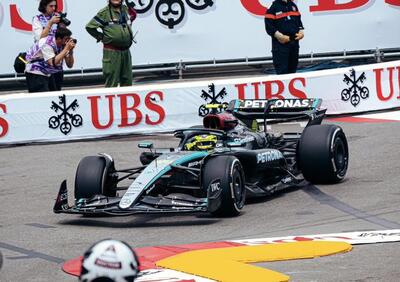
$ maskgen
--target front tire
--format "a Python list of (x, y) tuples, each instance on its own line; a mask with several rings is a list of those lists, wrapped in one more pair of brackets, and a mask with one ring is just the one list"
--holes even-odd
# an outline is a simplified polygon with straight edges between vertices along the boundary
[(240, 162), (235, 156), (218, 156), (212, 158), (206, 162), (202, 178), (202, 187), (207, 191), (207, 195), (209, 202), (209, 210), (213, 215), (220, 216), (226, 216), (230, 217), (239, 215), (244, 205), (246, 196), (244, 172)]
[(312, 183), (318, 184), (316, 183), (330, 184), (337, 183), (343, 180), (347, 172), (349, 157), (348, 145), (346, 137), (341, 127), (334, 125), (314, 125), (307, 127), (303, 132), (298, 147), (297, 155), (299, 168), (302, 172), (305, 179)]
[(75, 179), (75, 188), (74, 193), (76, 201), (83, 198), (90, 198), (96, 195), (102, 195), (112, 197), (116, 197), (116, 190), (114, 186), (110, 184), (110, 179), (109, 174), (113, 168), (113, 163), (108, 163), (104, 157), (98, 156), (87, 156), (81, 160), (77, 168)]

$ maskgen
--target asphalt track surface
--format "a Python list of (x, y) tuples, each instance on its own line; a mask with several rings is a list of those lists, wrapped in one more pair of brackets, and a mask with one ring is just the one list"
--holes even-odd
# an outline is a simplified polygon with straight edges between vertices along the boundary
[[(22, 146), (0, 149), (0, 250), (3, 254), (3, 266), (0, 272), (0, 281), (77, 281), (60, 270), (62, 262), (79, 256), (93, 243), (106, 237), (124, 240), (134, 247), (183, 244), (237, 239), (316, 234), (371, 230), (400, 229), (400, 172), (400, 122), (379, 124), (359, 123), (340, 123), (348, 137), (350, 149), (350, 164), (347, 179), (341, 184), (329, 186), (309, 186), (292, 190), (246, 204), (242, 216), (235, 218), (216, 218), (206, 215), (165, 216), (93, 217), (53, 214), (52, 207), (61, 181), (66, 178), (72, 191), (76, 166), (82, 157), (105, 151), (114, 157), (117, 168), (127, 167), (138, 164), (139, 151), (136, 145), (141, 140), (155, 139), (155, 146), (166, 147), (176, 145), (176, 140), (171, 136), (139, 137), (47, 145)], [(356, 246), (348, 253), (310, 260), (304, 260), (258, 264), (289, 275), (293, 281), (400, 281), (400, 243), (381, 244)]]

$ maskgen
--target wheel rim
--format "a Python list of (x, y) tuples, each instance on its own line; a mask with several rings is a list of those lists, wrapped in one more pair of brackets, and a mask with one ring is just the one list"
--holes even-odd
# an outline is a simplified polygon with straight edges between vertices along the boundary
[(348, 154), (347, 149), (345, 144), (341, 138), (337, 138), (335, 141), (334, 150), (333, 149), (334, 157), (334, 161), (337, 173), (337, 175), (344, 175), (347, 169), (348, 158)]
[(232, 180), (233, 191), (235, 203), (238, 209), (240, 209), (243, 207), (244, 203), (244, 190), (243, 192), (244, 187), (240, 171), (236, 168), (233, 175)]

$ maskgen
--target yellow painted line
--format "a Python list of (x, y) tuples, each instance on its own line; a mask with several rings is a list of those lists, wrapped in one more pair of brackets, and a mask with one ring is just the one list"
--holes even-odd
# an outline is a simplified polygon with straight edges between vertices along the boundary
[(247, 264), (250, 263), (256, 263), (278, 261), (312, 258), (351, 251), (352, 247), (349, 243), (341, 242), (311, 241), (313, 242), (299, 242), (250, 246), (233, 247), (217, 249), (200, 250), (187, 252), (161, 260), (156, 263), (157, 266), (211, 279), (216, 281), (229, 282), (249, 281), (254, 282), (277, 281), (275, 282), (289, 281), (290, 276), (267, 269)]

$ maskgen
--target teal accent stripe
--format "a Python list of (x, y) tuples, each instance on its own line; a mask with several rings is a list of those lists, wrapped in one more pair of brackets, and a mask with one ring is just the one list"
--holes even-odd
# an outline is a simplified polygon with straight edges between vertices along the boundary
[(315, 108), (316, 108), (318, 103), (320, 100), (321, 99), (315, 99), (312, 107)]
[(241, 102), (241, 101), (237, 99), (236, 101), (235, 99), (235, 105), (234, 110), (236, 113), (239, 109)]
[(208, 153), (203, 151), (198, 151), (200, 152), (194, 152), (194, 153), (183, 157), (177, 160), (172, 164), (175, 165), (180, 165), (186, 162), (192, 161), (192, 160), (204, 157), (208, 155)]
[[(202, 158), (208, 155), (208, 153), (207, 152), (203, 152), (199, 151), (201, 152), (194, 152), (194, 153), (183, 157), (173, 162), (172, 165), (180, 165), (186, 162), (197, 159)], [(171, 165), (168, 165), (162, 170), (144, 187), (143, 191), (145, 191), (149, 187), (161, 176), (168, 172), (172, 169)]]

